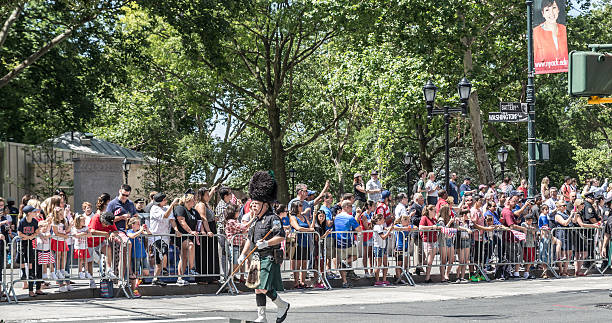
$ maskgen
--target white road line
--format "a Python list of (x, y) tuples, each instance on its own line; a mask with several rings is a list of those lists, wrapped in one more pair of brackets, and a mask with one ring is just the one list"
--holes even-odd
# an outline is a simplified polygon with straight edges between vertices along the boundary
[(133, 320), (129, 321), (113, 322), (116, 323), (150, 323), (171, 322), (177, 322), (198, 321), (205, 321), (220, 320), (224, 320), (229, 319), (226, 317), (196, 317), (192, 318), (173, 319), (151, 320)]
[(124, 319), (132, 317), (136, 318), (140, 318), (142, 316), (135, 316), (117, 315), (113, 315), (115, 316), (95, 317), (75, 317), (65, 318), (67, 317), (61, 318), (42, 319), (28, 320), (24, 321), (27, 322), (37, 323), (56, 322), (71, 322), (88, 321), (92, 321), (106, 319), (106, 320), (117, 319)]

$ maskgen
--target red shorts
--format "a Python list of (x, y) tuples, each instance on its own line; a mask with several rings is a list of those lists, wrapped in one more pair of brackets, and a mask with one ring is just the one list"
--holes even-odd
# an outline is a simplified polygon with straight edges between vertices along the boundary
[(528, 263), (531, 263), (535, 261), (535, 254), (536, 248), (534, 247), (524, 247), (523, 250), (523, 260)]
[(64, 252), (69, 250), (65, 241), (59, 241), (52, 239), (51, 240), (51, 250), (53, 251), (60, 252)]
[(88, 249), (75, 249), (73, 252), (73, 258), (76, 259), (86, 259), (90, 257), (90, 255)]

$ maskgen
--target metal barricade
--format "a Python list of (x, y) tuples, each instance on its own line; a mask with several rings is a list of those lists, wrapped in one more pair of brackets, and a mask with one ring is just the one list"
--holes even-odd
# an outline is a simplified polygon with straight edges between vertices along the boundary
[[(131, 256), (133, 266), (129, 267), (132, 283), (129, 287), (131, 294), (141, 280), (150, 280), (155, 284), (162, 285), (173, 283), (184, 286), (193, 283), (210, 283), (220, 281), (227, 278), (221, 272), (221, 253), (219, 249), (219, 239), (225, 236), (216, 234), (212, 235), (170, 234), (141, 234), (129, 240), (132, 251)], [(231, 293), (237, 292), (233, 285), (229, 287)]]
[[(115, 233), (109, 238), (97, 236), (87, 237), (85, 248), (81, 249), (75, 249), (71, 241), (59, 241), (50, 236), (39, 235), (36, 239), (31, 240), (13, 239), (10, 245), (11, 259), (11, 267), (6, 284), (7, 294), (12, 296), (14, 301), (17, 302), (17, 295), (15, 291), (15, 284), (20, 283), (36, 286), (36, 290), (41, 290), (41, 285), (46, 282), (56, 282), (60, 287), (60, 291), (68, 291), (72, 289), (71, 281), (88, 281), (90, 288), (96, 288), (95, 279), (117, 281), (120, 289), (127, 297), (131, 297), (127, 285), (127, 277), (125, 268), (129, 265), (125, 244), (119, 234)], [(19, 271), (15, 274), (15, 268)], [(99, 266), (94, 266), (95, 262)]]
[[(356, 279), (360, 277), (353, 271), (363, 271), (366, 277), (370, 277), (370, 273), (374, 273), (371, 277), (376, 277), (382, 270), (382, 279), (380, 282), (385, 282), (389, 270), (395, 270), (396, 279), (400, 279), (406, 278), (408, 284), (414, 285), (414, 282), (408, 272), (409, 264), (409, 255), (403, 250), (397, 250), (396, 245), (396, 238), (392, 231), (386, 235), (382, 244), (370, 243), (374, 235), (379, 233), (373, 231), (332, 231), (329, 236), (324, 239), (324, 246), (322, 254), (326, 265), (324, 279), (331, 288), (328, 280), (336, 278), (334, 271), (339, 271), (341, 280), (349, 282), (346, 279)], [(369, 259), (373, 259), (370, 263)]]
[[(604, 258), (601, 254), (603, 239), (603, 228), (571, 227), (556, 227), (552, 229), (551, 234), (560, 244), (560, 254), (556, 254), (556, 250), (554, 245), (550, 246), (549, 251), (550, 255), (554, 255), (550, 262), (549, 267), (557, 277), (562, 276), (568, 276), (573, 262), (573, 268), (576, 276), (580, 276), (584, 275), (594, 268), (602, 275), (610, 267), (607, 255)], [(598, 262), (602, 262), (598, 268), (597, 264)], [(554, 264), (556, 264), (556, 270)]]

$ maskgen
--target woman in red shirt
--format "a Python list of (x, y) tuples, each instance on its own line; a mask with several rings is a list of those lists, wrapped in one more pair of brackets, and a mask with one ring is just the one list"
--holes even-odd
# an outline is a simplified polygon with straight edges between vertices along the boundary
[(436, 255), (438, 251), (438, 232), (435, 232), (440, 229), (436, 224), (437, 220), (436, 215), (435, 205), (428, 205), (426, 209), (426, 216), (422, 216), (419, 225), (419, 230), (426, 230), (420, 233), (423, 241), (423, 247), (425, 251), (427, 260), (427, 266), (426, 270), (425, 283), (432, 283), (430, 276), (431, 270), (431, 266)]

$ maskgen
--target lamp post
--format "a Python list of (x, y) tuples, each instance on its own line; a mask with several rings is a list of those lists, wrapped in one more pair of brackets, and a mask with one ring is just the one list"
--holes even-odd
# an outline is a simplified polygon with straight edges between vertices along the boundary
[(497, 157), (501, 167), (501, 175), (502, 181), (505, 177), (505, 167), (508, 156), (508, 152), (505, 146), (501, 146), (497, 153)]
[(461, 113), (463, 117), (467, 117), (468, 111), (468, 100), (470, 96), (472, 85), (465, 77), (458, 83), (457, 88), (460, 100), (460, 108), (452, 108), (448, 106), (444, 106), (442, 109), (434, 107), (434, 104), (437, 91), (437, 87), (429, 80), (423, 88), (424, 97), (426, 102), (426, 106), (428, 115), (428, 119), (431, 119), (433, 115), (443, 115), (445, 124), (445, 188), (448, 192), (450, 171), (449, 168), (449, 133), (450, 115), (454, 113)]
[(296, 170), (293, 168), (292, 167), (289, 171), (289, 173), (292, 183), (292, 198), (295, 197), (295, 186)]
[(406, 166), (406, 179), (407, 189), (409, 200), (410, 198), (411, 193), (410, 178), (410, 172), (412, 164), (414, 159), (414, 155), (409, 151), (405, 153), (404, 159), (404, 163)]
[(124, 182), (127, 186), (128, 182), (128, 175), (130, 170), (131, 164), (131, 162), (126, 159), (125, 157), (122, 163), (122, 168), (124, 175)]

